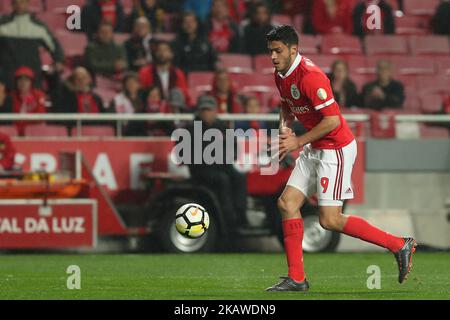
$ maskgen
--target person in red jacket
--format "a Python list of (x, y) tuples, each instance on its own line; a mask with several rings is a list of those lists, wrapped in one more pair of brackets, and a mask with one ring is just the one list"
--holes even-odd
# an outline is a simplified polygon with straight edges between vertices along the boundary
[[(32, 69), (28, 67), (19, 67), (15, 72), (14, 76), (15, 78), (15, 89), (11, 92), (12, 102), (12, 109), (13, 113), (46, 113), (46, 109), (45, 105), (46, 101), (46, 96), (44, 92), (33, 87), (33, 83), (35, 75)], [(24, 135), (25, 125), (34, 123), (38, 122), (22, 121), (15, 122), (19, 135)]]
[(169, 97), (169, 93), (171, 89), (177, 88), (183, 92), (187, 106), (192, 106), (188, 91), (188, 87), (185, 75), (182, 70), (174, 66), (172, 62), (174, 57), (173, 51), (169, 42), (165, 41), (161, 41), (157, 43), (155, 51), (154, 64), (150, 64), (141, 68), (139, 74), (142, 88), (147, 89), (154, 85), (158, 87), (162, 94), (163, 100), (167, 101)]
[(10, 171), (14, 168), (15, 149), (13, 145), (9, 136), (5, 134), (0, 132), (0, 173), (6, 171)]
[(319, 34), (341, 33), (352, 34), (353, 30), (352, 9), (353, 11), (353, 0), (317, 0), (312, 3), (311, 14), (312, 24), (315, 32)]

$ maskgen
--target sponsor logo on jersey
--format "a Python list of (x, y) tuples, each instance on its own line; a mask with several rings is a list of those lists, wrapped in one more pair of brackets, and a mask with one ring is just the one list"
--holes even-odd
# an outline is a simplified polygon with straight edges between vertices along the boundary
[(327, 93), (325, 89), (323, 88), (319, 88), (317, 91), (317, 96), (320, 98), (318, 99), (325, 100), (327, 99)]
[(294, 84), (292, 84), (291, 87), (291, 94), (294, 99), (299, 99), (300, 97), (300, 92), (296, 85)]
[(295, 113), (299, 113), (303, 114), (308, 112), (310, 111), (310, 107), (308, 106), (292, 106), (291, 109), (292, 112)]
[(349, 194), (353, 193), (353, 192), (351, 188), (348, 188), (345, 193), (345, 194)]

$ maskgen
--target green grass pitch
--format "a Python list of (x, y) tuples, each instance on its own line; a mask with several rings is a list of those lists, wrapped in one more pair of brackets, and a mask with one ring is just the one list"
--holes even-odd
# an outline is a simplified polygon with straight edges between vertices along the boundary
[[(421, 253), (415, 254), (413, 270), (405, 284), (400, 285), (397, 281), (397, 268), (392, 254), (387, 253), (335, 254), (306, 254), (304, 259), (307, 276), (311, 284), (311, 290), (306, 293), (267, 293), (263, 290), (278, 280), (278, 276), (286, 274), (286, 262), (283, 254), (211, 254), (189, 255), (143, 254), (92, 255), (60, 255), (56, 254), (44, 255), (0, 254), (0, 299), (190, 299), (234, 299), (238, 300), (253, 299), (444, 299), (450, 299), (450, 253)], [(68, 290), (66, 286), (67, 277), (66, 270), (69, 265), (78, 265), (81, 270), (81, 290)], [(378, 265), (381, 270), (381, 289), (368, 289), (366, 283), (369, 276), (366, 269), (371, 265)]]

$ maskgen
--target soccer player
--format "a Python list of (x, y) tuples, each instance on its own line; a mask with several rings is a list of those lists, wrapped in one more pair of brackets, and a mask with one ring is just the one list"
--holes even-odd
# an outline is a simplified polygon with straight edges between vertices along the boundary
[[(391, 251), (396, 258), (399, 270), (398, 282), (402, 283), (406, 278), (412, 266), (412, 258), (417, 242), (412, 238), (397, 237), (377, 228), (358, 216), (349, 216), (342, 213), (343, 200), (353, 198), (351, 179), (352, 168), (357, 154), (357, 146), (353, 135), (341, 113), (332, 93), (328, 77), (310, 60), (298, 53), (298, 35), (293, 27), (282, 25), (272, 29), (266, 36), (271, 57), (275, 70), (275, 81), (281, 96), (279, 151), (280, 162), (288, 153), (303, 147), (299, 157), (283, 192), (278, 201), (278, 207), (281, 213), (288, 268), (288, 277), (282, 277), (280, 282), (266, 289), (266, 291), (308, 291), (309, 285), (304, 272), (302, 247), (303, 233), (303, 222), (300, 211), (305, 199), (316, 193), (319, 200), (319, 217), (321, 226), (326, 229), (336, 231), (378, 245)], [(296, 117), (308, 131), (298, 138), (288, 126)]]

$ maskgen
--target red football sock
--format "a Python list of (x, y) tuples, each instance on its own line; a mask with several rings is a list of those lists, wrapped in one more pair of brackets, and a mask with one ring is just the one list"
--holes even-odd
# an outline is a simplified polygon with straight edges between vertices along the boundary
[(373, 226), (363, 219), (357, 216), (348, 216), (347, 221), (343, 229), (343, 233), (350, 236), (355, 237), (390, 250), (392, 252), (396, 252), (402, 248), (404, 244), (404, 239), (400, 237), (397, 237)]
[(302, 249), (303, 231), (303, 219), (289, 219), (283, 221), (282, 224), (284, 236), (284, 241), (288, 267), (288, 276), (294, 280), (298, 282), (304, 281), (305, 277), (303, 265), (303, 254)]

